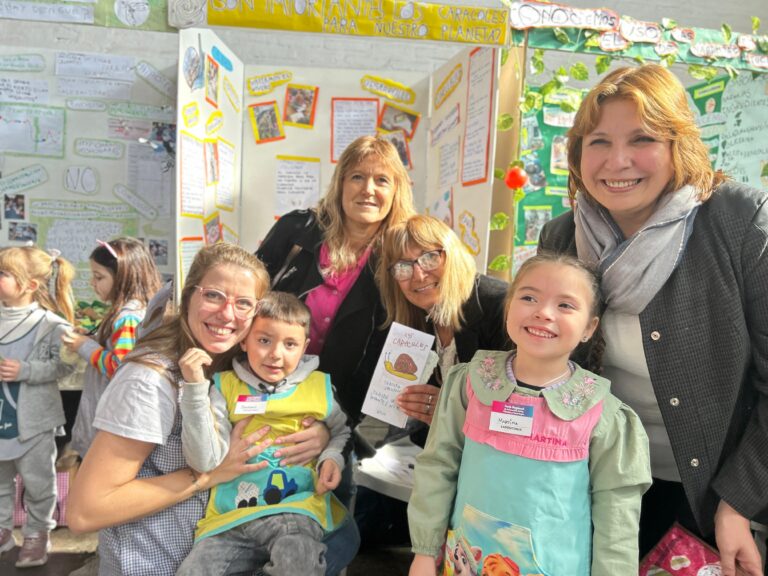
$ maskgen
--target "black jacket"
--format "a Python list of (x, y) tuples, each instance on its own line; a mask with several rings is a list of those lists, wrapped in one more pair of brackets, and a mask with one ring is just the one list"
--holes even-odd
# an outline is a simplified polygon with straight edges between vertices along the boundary
[[(463, 319), (462, 329), (454, 334), (457, 352), (457, 362), (462, 363), (469, 362), (478, 350), (510, 350), (511, 344), (506, 329), (504, 306), (508, 286), (506, 282), (487, 276), (478, 274), (475, 278), (474, 288), (469, 298), (462, 307)], [(390, 428), (386, 439), (381, 443), (386, 443), (409, 434), (413, 442), (420, 446), (424, 446), (429, 428), (421, 422), (411, 419), (406, 430)], [(441, 383), (434, 373), (428, 383), (440, 387)], [(426, 331), (433, 333), (435, 329), (430, 322)]]
[[(704, 535), (714, 532), (713, 516), (721, 498), (747, 518), (765, 522), (768, 499), (768, 307), (768, 194), (731, 182), (720, 186), (711, 198), (700, 207), (683, 258), (663, 287), (639, 315), (647, 367), (688, 500)], [(576, 255), (573, 213), (568, 212), (543, 227), (539, 248)]]
[[(374, 278), (377, 256), (372, 253), (355, 283), (342, 303), (327, 334), (320, 358), (319, 370), (330, 374), (341, 407), (350, 418), (353, 426), (358, 424), (361, 419), (360, 411), (386, 336), (379, 328), (385, 319), (385, 313)], [(305, 300), (311, 290), (322, 284), (323, 280), (319, 270), (319, 255), (323, 237), (314, 210), (297, 210), (284, 215), (274, 225), (256, 253), (265, 265), (273, 280), (283, 267), (294, 246), (299, 247), (273, 289), (292, 293)]]

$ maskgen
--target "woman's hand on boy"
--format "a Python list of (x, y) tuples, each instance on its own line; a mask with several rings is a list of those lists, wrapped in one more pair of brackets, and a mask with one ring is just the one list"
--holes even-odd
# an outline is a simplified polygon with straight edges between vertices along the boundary
[(293, 465), (303, 465), (318, 457), (328, 444), (330, 439), (330, 432), (325, 424), (312, 418), (305, 418), (302, 422), (304, 429), (294, 433), (274, 439), (274, 445), (293, 445), (282, 447), (275, 452), (275, 457), (282, 458), (280, 466)]
[(431, 425), (440, 389), (438, 387), (428, 384), (417, 384), (405, 387), (396, 399), (397, 405), (400, 411), (429, 425)]
[(267, 459), (254, 464), (248, 462), (272, 444), (272, 440), (263, 438), (270, 431), (270, 426), (265, 426), (247, 435), (243, 433), (253, 417), (248, 417), (235, 424), (230, 435), (230, 443), (228, 452), (221, 464), (209, 473), (205, 474), (200, 474), (198, 480), (202, 489), (208, 489), (223, 482), (229, 481), (243, 474), (256, 471), (265, 468), (268, 464)]
[(721, 557), (722, 576), (736, 576), (736, 565), (749, 576), (763, 576), (762, 561), (750, 529), (750, 521), (740, 514), (722, 499), (718, 506), (715, 516), (715, 529), (716, 541)]
[(335, 489), (339, 485), (341, 478), (341, 470), (336, 462), (332, 459), (326, 459), (321, 463), (316, 484), (316, 493), (320, 495), (324, 494), (329, 491)]
[(197, 383), (206, 381), (206, 379), (204, 367), (212, 365), (212, 359), (208, 353), (204, 350), (199, 348), (190, 348), (182, 355), (178, 362), (179, 367), (183, 377), (186, 382)]

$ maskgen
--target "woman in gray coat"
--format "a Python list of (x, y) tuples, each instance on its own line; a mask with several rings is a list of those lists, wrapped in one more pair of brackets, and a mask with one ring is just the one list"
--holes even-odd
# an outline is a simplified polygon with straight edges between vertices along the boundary
[(736, 563), (750, 576), (763, 576), (760, 557), (750, 531), (750, 520), (763, 518), (768, 505), (768, 347), (768, 193), (735, 184), (710, 167), (707, 147), (701, 140), (682, 85), (672, 73), (657, 64), (611, 71), (585, 98), (568, 135), (569, 191), (576, 208), (545, 226), (539, 248), (572, 254), (599, 267), (606, 310), (602, 322), (605, 339), (604, 375), (612, 381), (612, 392), (638, 412), (649, 434), (654, 484), (644, 498), (640, 532), (641, 554), (649, 550), (675, 520), (719, 546), (724, 576), (733, 576)]

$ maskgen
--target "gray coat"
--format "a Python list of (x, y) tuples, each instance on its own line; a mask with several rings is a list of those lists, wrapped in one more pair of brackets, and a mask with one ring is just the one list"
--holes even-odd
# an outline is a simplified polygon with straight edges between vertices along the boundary
[[(725, 183), (700, 207), (682, 260), (669, 279), (639, 316), (646, 362), (685, 491), (702, 533), (709, 534), (714, 530), (714, 513), (721, 498), (746, 517), (766, 522), (768, 506), (768, 322), (768, 193), (734, 183)], [(570, 211), (547, 224), (542, 231), (539, 248), (576, 255), (573, 215)]]
[(38, 326), (32, 351), (21, 363), (18, 380), (22, 384), (19, 391), (18, 410), (19, 440), (24, 441), (38, 434), (65, 424), (65, 416), (57, 381), (72, 371), (74, 367), (61, 361), (60, 357), (61, 335), (71, 328), (67, 321), (50, 311), (44, 311), (45, 317)]

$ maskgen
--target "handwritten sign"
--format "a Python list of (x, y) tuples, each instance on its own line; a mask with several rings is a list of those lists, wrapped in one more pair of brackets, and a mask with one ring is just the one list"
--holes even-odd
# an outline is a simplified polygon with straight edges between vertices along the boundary
[(36, 80), (4, 77), (0, 77), (0, 101), (5, 102), (14, 102), (36, 104), (44, 104), (48, 102), (49, 98), (49, 89), (47, 80)]
[[(404, 387), (424, 380), (430, 374), (425, 374), (434, 340), (434, 336), (397, 323), (392, 323), (376, 367), (362, 407), (362, 412), (398, 427), (404, 427), (408, 417), (397, 408), (395, 400)], [(435, 369), (433, 363), (431, 370)]]
[(701, 42), (696, 42), (690, 46), (690, 52), (695, 55), (702, 58), (715, 59), (721, 58), (728, 59), (740, 58), (741, 51), (737, 44), (724, 44)]
[(495, 61), (494, 49), (485, 48), (477, 48), (470, 55), (468, 79), (467, 116), (463, 146), (462, 163), (462, 182), (464, 186), (482, 183), (488, 179), (488, 171), (493, 87), (495, 71), (494, 67)]
[(65, 101), (65, 105), (67, 109), (72, 110), (90, 112), (102, 112), (107, 110), (107, 104), (104, 102), (96, 100), (74, 98), (70, 98)]
[(58, 93), (63, 96), (72, 97), (100, 98), (122, 100), (129, 100), (131, 97), (131, 91), (132, 83), (107, 79), (93, 78), (63, 77), (57, 77)]
[(48, 174), (44, 166), (38, 164), (23, 168), (0, 179), (0, 194), (15, 194), (31, 188), (33, 188), (48, 181)]
[(304, 209), (314, 206), (319, 198), (320, 188), (320, 159), (289, 156), (277, 156), (276, 199), (275, 215), (279, 216), (295, 209)]
[(492, 45), (505, 45), (508, 26), (508, 13), (507, 9), (468, 5), (446, 5), (439, 3), (395, 0), (357, 1), (344, 0), (329, 2), (282, 1), (254, 2), (219, 0), (210, 0), (207, 5), (207, 24), (218, 26), (234, 26), (303, 32), (458, 42)]
[(158, 106), (128, 102), (114, 103), (109, 105), (109, 115), (121, 117), (136, 118), (152, 119), (160, 121), (175, 122), (175, 110), (173, 106)]
[(246, 79), (246, 85), (250, 95), (257, 96), (270, 93), (275, 88), (280, 85), (285, 84), (291, 81), (293, 77), (292, 72), (288, 71), (281, 71), (252, 77)]
[(657, 44), (662, 38), (662, 33), (661, 28), (656, 22), (645, 22), (626, 17), (621, 17), (620, 29), (621, 35), (630, 42), (650, 43)]
[(383, 97), (399, 102), (410, 104), (414, 103), (416, 96), (415, 92), (410, 88), (398, 82), (388, 79), (367, 75), (361, 79), (361, 85), (362, 89)]
[(100, 139), (80, 138), (76, 138), (74, 146), (75, 153), (81, 156), (108, 159), (119, 159), (123, 157), (125, 147), (123, 143)]
[(514, 2), (510, 10), (510, 22), (512, 27), (518, 29), (564, 27), (597, 30), (613, 30), (618, 29), (620, 18), (618, 13), (604, 8), (594, 9), (579, 9), (563, 5), (537, 2)]
[(8, 55), (0, 55), (0, 71), (17, 72), (41, 72), (45, 70), (45, 58), (39, 54), (12, 54)]
[(95, 195), (98, 191), (99, 187), (99, 180), (97, 172), (91, 166), (68, 166), (65, 170), (63, 180), (64, 189), (70, 192), (87, 196)]
[(461, 63), (458, 63), (442, 81), (438, 86), (435, 92), (434, 101), (435, 109), (439, 109), (444, 102), (446, 101), (459, 85), (463, 76), (463, 67)]
[(136, 67), (136, 74), (160, 93), (171, 98), (175, 98), (176, 94), (176, 86), (175, 82), (168, 78), (147, 61), (141, 61)]
[(460, 123), (460, 105), (458, 102), (455, 106), (445, 117), (438, 121), (434, 128), (430, 132), (430, 145), (435, 146), (443, 137)]
[(378, 114), (378, 99), (332, 98), (332, 162), (337, 162), (342, 153), (350, 143), (360, 136), (375, 134)]
[(34, 21), (63, 22), (89, 24), (94, 24), (94, 6), (81, 6), (66, 4), (58, 4), (35, 2), (27, 2), (19, 0), (0, 0), (0, 19), (10, 19)]
[(134, 79), (135, 58), (128, 56), (67, 52), (56, 52), (54, 67), (56, 76), (66, 76), (109, 79), (130, 82)]

